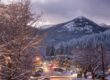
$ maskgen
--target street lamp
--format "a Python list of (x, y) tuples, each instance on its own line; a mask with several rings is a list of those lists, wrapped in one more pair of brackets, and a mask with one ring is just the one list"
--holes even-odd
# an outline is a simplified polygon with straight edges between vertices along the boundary
[(37, 56), (36, 59), (36, 61), (40, 61), (41, 60), (40, 57)]

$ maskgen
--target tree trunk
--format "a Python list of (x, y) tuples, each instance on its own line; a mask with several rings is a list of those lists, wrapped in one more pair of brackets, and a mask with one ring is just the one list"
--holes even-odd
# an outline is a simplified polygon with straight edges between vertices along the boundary
[(77, 76), (77, 78), (82, 78), (82, 72), (79, 72)]
[(93, 80), (95, 80), (95, 75), (93, 71), (91, 71), (92, 77)]
[(84, 78), (87, 78), (87, 71), (85, 71), (84, 74)]

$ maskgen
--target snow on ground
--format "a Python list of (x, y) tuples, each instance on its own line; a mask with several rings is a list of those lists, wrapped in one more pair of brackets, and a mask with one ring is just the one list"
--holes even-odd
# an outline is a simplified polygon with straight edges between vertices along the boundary
[[(78, 78), (76, 79), (72, 79), (75, 80), (91, 80), (93, 79), (88, 79), (82, 78)], [(110, 76), (109, 76), (105, 78), (108, 80), (110, 80)], [(100, 79), (95, 79), (98, 80)]]
[(109, 76), (105, 79), (110, 80), (110, 76)]

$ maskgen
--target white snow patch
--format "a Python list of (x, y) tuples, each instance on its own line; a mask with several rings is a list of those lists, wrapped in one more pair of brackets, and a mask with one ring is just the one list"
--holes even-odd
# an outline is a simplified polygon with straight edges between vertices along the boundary
[(65, 25), (64, 24), (64, 28), (68, 28), (69, 31), (72, 31), (70, 30), (74, 27), (73, 26), (77, 25), (73, 22), (71, 22), (69, 23)]
[[(74, 31), (76, 33), (80, 31), (85, 31), (85, 33), (92, 33), (93, 31), (92, 27), (93, 28), (91, 25), (88, 25), (80, 27), (76, 27), (76, 24), (73, 22), (71, 22), (69, 23), (65, 25), (64, 24), (64, 28), (65, 28), (69, 31)], [(82, 23), (78, 24), (81, 25), (82, 25)], [(87, 22), (86, 24), (88, 24)]]

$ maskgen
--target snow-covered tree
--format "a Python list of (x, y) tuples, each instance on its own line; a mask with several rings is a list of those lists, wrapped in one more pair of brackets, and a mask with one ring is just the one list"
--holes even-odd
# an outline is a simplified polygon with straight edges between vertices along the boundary
[(54, 46), (55, 45), (50, 45), (46, 47), (46, 56), (55, 56), (55, 50), (56, 50)]
[(101, 59), (102, 61), (102, 54), (103, 52), (104, 61), (105, 67), (104, 65), (106, 71), (107, 69), (107, 67), (110, 63), (109, 61), (110, 57), (110, 51), (109, 46), (110, 46), (109, 42), (110, 38), (110, 34), (109, 31), (102, 33), (93, 35), (91, 36), (87, 36), (83, 38), (78, 40), (79, 41), (75, 41), (74, 47), (72, 53), (73, 51), (73, 56), (74, 56), (73, 60), (79, 65), (85, 75), (86, 78), (86, 72), (90, 71), (94, 80), (95, 76), (95, 74), (97, 70), (101, 70), (102, 64)]

